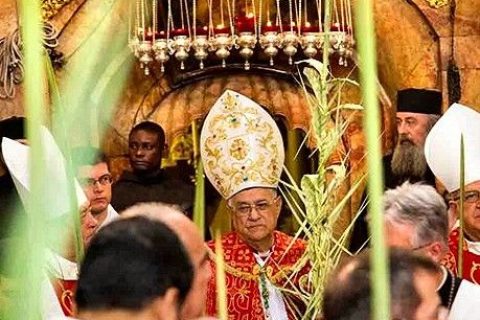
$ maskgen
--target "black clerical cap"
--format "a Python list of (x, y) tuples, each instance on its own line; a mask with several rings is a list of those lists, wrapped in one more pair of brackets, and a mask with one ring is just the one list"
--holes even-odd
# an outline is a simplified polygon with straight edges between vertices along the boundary
[(23, 139), (25, 138), (25, 134), (24, 129), (25, 118), (21, 117), (13, 117), (0, 121), (0, 141), (2, 137), (6, 137), (14, 140), (19, 139)]
[(424, 89), (410, 88), (398, 91), (397, 96), (397, 112), (407, 112), (427, 114), (432, 114), (441, 115), (442, 97), (441, 92), (436, 90)]

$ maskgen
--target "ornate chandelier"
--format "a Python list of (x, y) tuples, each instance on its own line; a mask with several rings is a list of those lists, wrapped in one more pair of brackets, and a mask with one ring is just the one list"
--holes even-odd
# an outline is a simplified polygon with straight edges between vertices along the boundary
[(307, 0), (261, 0), (257, 3), (253, 0), (206, 0), (207, 13), (202, 17), (197, 15), (199, 4), (196, 0), (138, 0), (130, 8), (129, 45), (147, 76), (155, 64), (164, 72), (166, 63), (173, 58), (179, 62), (180, 69), (184, 71), (186, 60), (192, 57), (198, 61), (198, 68), (203, 69), (206, 61), (220, 61), (221, 67), (226, 67), (228, 59), (234, 52), (242, 58), (246, 70), (250, 69), (250, 59), (256, 53), (266, 58), (270, 66), (274, 66), (274, 59), (281, 53), (287, 57), (290, 66), (295, 59), (314, 58), (320, 54), (325, 40), (329, 42), (329, 55), (338, 55), (340, 65), (347, 65), (348, 58), (352, 55), (354, 45), (351, 7), (350, 0), (333, 0), (332, 24), (326, 33), (322, 22), (324, 17), (322, 0), (317, 0), (309, 4)]

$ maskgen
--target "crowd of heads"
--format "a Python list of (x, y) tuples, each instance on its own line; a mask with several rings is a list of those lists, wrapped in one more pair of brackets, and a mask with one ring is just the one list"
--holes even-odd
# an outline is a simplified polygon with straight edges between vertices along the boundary
[[(196, 226), (174, 206), (155, 203), (146, 203), (134, 206), (124, 212), (121, 218), (101, 229), (90, 244), (81, 269), (76, 299), (80, 318), (110, 312), (129, 312), (133, 314), (161, 314), (163, 319), (192, 319), (202, 316), (205, 306), (205, 292), (207, 283), (211, 275), (208, 253)], [(389, 282), (392, 319), (430, 319), (444, 319), (445, 311), (440, 305), (440, 300), (437, 294), (438, 257), (430, 253), (445, 249), (448, 226), (447, 208), (443, 199), (432, 187), (421, 184), (406, 184), (386, 192), (383, 201), (385, 222), (387, 227), (387, 241), (394, 247), (389, 254), (390, 277)], [(335, 270), (326, 286), (322, 308), (324, 320), (354, 320), (371, 319), (372, 312), (371, 261), (370, 252), (366, 251), (357, 256), (346, 260)], [(231, 198), (228, 202), (239, 233), (252, 244), (262, 248), (264, 241), (272, 241), (268, 237), (275, 228), (279, 195), (273, 189), (257, 190), (255, 197), (249, 196), (249, 189)], [(414, 250), (425, 250), (423, 254), (415, 254)]]
[[(79, 319), (125, 315), (167, 320), (200, 318), (205, 310), (207, 285), (212, 275), (209, 252), (196, 225), (175, 206), (157, 203), (144, 203), (127, 208), (119, 219), (99, 228), (104, 220), (112, 198), (112, 176), (106, 156), (98, 148), (76, 148), (72, 153), (77, 178), (89, 202), (80, 207), (81, 236), (87, 251), (81, 266), (75, 299)], [(458, 214), (460, 197), (459, 191), (450, 192), (445, 200), (431, 185), (407, 182), (384, 193), (382, 210), (387, 244), (392, 248), (388, 256), (391, 320), (445, 319), (445, 313), (437, 293), (438, 285), (439, 263), (448, 251), (448, 235)], [(322, 308), (324, 320), (367, 320), (372, 318), (372, 271), (371, 252), (367, 250), (356, 256), (345, 260), (334, 270), (325, 288)], [(226, 199), (235, 232), (251, 247), (261, 254), (270, 250), (274, 242), (274, 234), (283, 201), (274, 187), (250, 187), (234, 193)], [(422, 178), (428, 167), (424, 151), (427, 135), (440, 117), (434, 113), (415, 113), (402, 109), (397, 111), (397, 138), (392, 157), (392, 171), (395, 175)], [(157, 124), (147, 121), (136, 125), (129, 134), (128, 150), (131, 169), (140, 176), (147, 176), (160, 170), (166, 132)], [(480, 181), (475, 181), (467, 185), (464, 196), (466, 233), (474, 240), (480, 240), (479, 204), (480, 196)], [(399, 96), (399, 105), (404, 98), (416, 93), (407, 90)], [(426, 93), (434, 100), (438, 99), (438, 93)], [(73, 222), (69, 220), (69, 230), (73, 230)], [(64, 219), (52, 223), (64, 224)]]
[(203, 243), (200, 233), (193, 222), (174, 206), (157, 203), (146, 203), (134, 206), (125, 211), (121, 218), (107, 225), (98, 232), (89, 246), (81, 268), (76, 297), (79, 318), (95, 318), (101, 315), (111, 316), (115, 314), (129, 313), (135, 315), (150, 314), (152, 319), (196, 319), (204, 315), (206, 285), (211, 276), (207, 250)]

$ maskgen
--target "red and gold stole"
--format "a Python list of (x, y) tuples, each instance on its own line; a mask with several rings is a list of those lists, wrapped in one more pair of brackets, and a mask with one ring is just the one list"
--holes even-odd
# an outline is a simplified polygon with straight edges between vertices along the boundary
[[(227, 303), (229, 318), (237, 320), (256, 320), (265, 318), (259, 287), (260, 273), (265, 272), (269, 281), (276, 286), (291, 288), (292, 283), (287, 283), (287, 278), (292, 272), (296, 263), (304, 253), (306, 246), (305, 242), (301, 240), (295, 240), (291, 237), (279, 231), (274, 231), (274, 251), (262, 270), (257, 263), (252, 250), (235, 232), (228, 233), (222, 236), (222, 244), (224, 252), (227, 292)], [(214, 259), (211, 259), (212, 275), (208, 285), (207, 296), (207, 315), (216, 316), (216, 301), (215, 268)], [(300, 276), (308, 272), (308, 266), (304, 266), (301, 273), (292, 280), (294, 286), (298, 285)], [(292, 309), (287, 304), (287, 310), (290, 319), (294, 319)], [(210, 249), (214, 252), (214, 240), (208, 243)]]
[[(463, 249), (463, 265), (462, 278), (470, 281), (476, 284), (480, 284), (480, 252), (477, 252), (468, 242), (464, 240)], [(442, 263), (456, 275), (458, 275), (457, 261), (458, 257), (458, 244), (459, 232), (458, 228), (450, 232), (449, 241), (449, 247), (450, 251), (443, 260)]]
[(54, 288), (55, 292), (65, 316), (72, 317), (74, 316), (73, 312), (74, 304), (74, 294), (76, 290), (77, 284), (77, 280), (66, 280), (55, 278), (51, 280), (52, 284)]

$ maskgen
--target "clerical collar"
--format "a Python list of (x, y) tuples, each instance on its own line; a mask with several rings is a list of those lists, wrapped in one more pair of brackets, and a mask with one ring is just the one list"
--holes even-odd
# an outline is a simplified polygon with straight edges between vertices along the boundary
[(64, 280), (78, 280), (78, 267), (76, 263), (69, 260), (63, 257), (48, 248), (45, 253), (46, 260), (48, 269), (50, 273), (50, 275), (56, 278)]
[(268, 251), (262, 252), (254, 252), (253, 254), (258, 264), (262, 267), (264, 266), (272, 254), (274, 250), (274, 246), (272, 246)]
[(261, 258), (265, 258), (269, 256), (273, 251), (273, 247), (267, 251), (263, 252), (257, 252), (256, 255), (257, 255)]
[(443, 266), (441, 266), (442, 271), (444, 277), (441, 286), (437, 290), (441, 300), (443, 306), (450, 310), (456, 297), (458, 291), (462, 280), (458, 278), (456, 278), (452, 272)]
[(440, 268), (442, 271), (442, 280), (438, 286), (436, 290), (437, 291), (438, 291), (444, 286), (445, 282), (447, 279), (448, 272), (446, 268), (443, 266), (440, 267)]
[(473, 253), (477, 255), (480, 255), (480, 242), (478, 241), (471, 241), (467, 239), (465, 239), (465, 240), (467, 244), (467, 249), (468, 251)]

